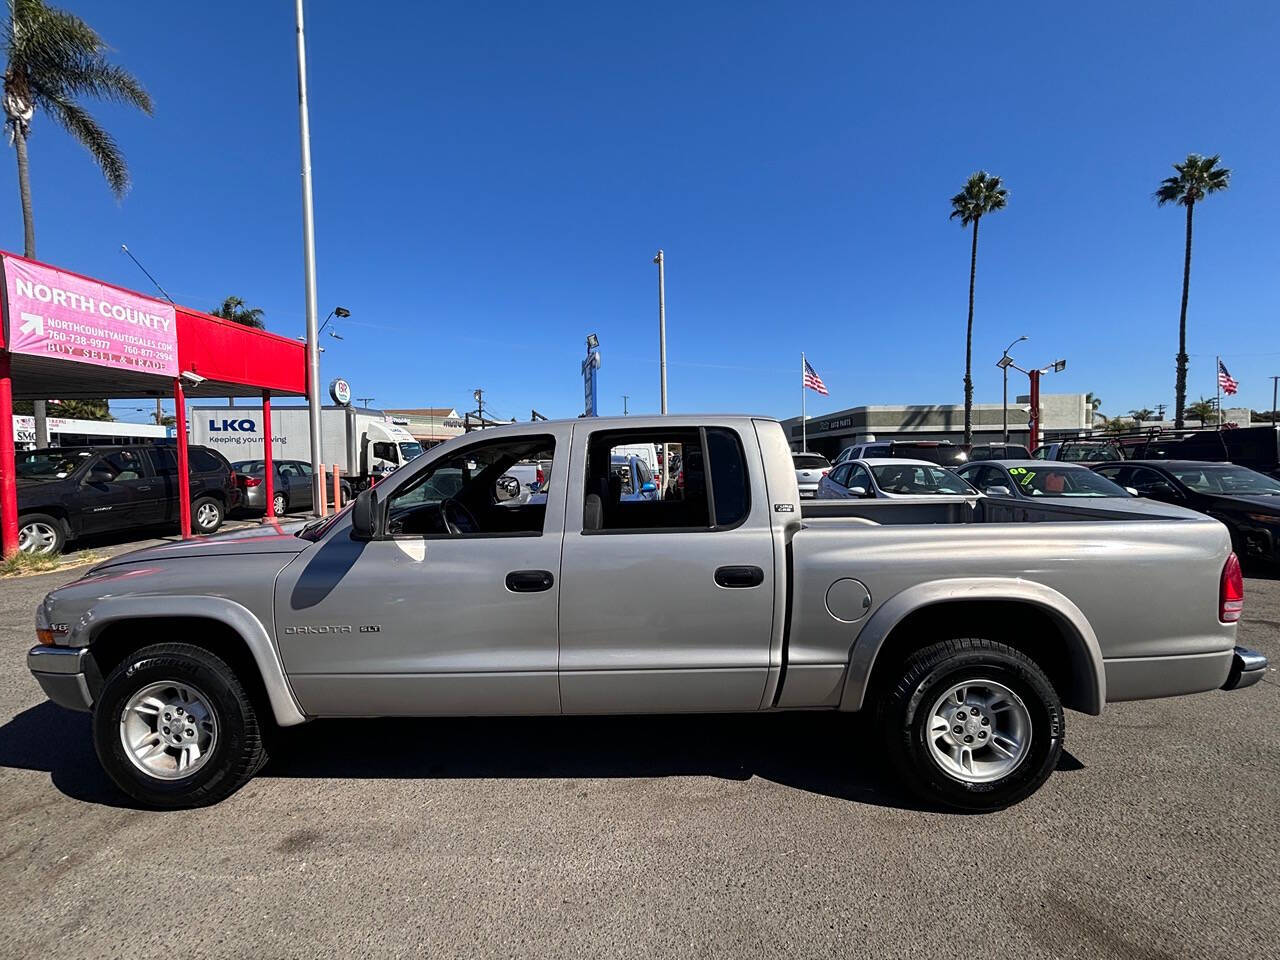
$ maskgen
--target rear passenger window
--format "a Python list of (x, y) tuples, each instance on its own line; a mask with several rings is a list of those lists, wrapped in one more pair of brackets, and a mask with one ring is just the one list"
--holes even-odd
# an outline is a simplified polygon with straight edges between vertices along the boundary
[(159, 477), (177, 476), (177, 464), (175, 451), (168, 447), (156, 447), (147, 451), (155, 472)]
[(223, 462), (217, 455), (207, 450), (199, 448), (190, 448), (188, 454), (189, 472), (203, 473), (216, 472), (223, 468)]
[(706, 439), (710, 464), (716, 527), (735, 526), (746, 518), (749, 505), (748, 479), (742, 446), (736, 434), (724, 428), (711, 428), (706, 431)]

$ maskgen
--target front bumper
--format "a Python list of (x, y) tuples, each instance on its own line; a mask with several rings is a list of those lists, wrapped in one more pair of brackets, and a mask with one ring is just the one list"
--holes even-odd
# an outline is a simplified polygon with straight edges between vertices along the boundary
[(1231, 668), (1227, 679), (1221, 689), (1226, 690), (1242, 689), (1253, 685), (1263, 678), (1268, 665), (1268, 660), (1266, 656), (1256, 651), (1240, 646), (1235, 646), (1233, 653)]
[(96, 662), (87, 648), (73, 648), (39, 645), (29, 649), (27, 660), (28, 668), (49, 699), (62, 706), (81, 711), (89, 711), (101, 691), (102, 678)]

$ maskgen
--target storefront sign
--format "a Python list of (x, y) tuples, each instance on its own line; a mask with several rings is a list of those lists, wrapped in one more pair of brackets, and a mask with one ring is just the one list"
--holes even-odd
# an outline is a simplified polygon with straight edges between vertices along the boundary
[(352, 391), (349, 383), (341, 378), (334, 378), (329, 385), (330, 394), (335, 403), (345, 406), (350, 404), (352, 395)]
[(89, 364), (104, 367), (173, 376), (178, 375), (176, 315), (174, 305), (153, 300), (48, 267), (5, 257), (4, 263), (8, 349), (16, 353)]

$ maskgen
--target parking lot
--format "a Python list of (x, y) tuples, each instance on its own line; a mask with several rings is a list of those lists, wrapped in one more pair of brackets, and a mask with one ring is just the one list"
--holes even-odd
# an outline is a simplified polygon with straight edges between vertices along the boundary
[[(156, 813), (131, 808), (100, 771), (90, 745), (88, 718), (48, 704), (24, 667), (35, 602), (72, 573), (0, 581), (0, 639), (7, 667), (0, 676), (0, 887), (8, 891), (0, 925), (0, 957), (113, 956), (173, 950), (182, 957), (401, 956), (712, 956), (1275, 957), (1280, 876), (1280, 734), (1277, 672), (1247, 691), (1111, 706), (1102, 718), (1068, 715), (1067, 755), (1046, 788), (1014, 809), (994, 815), (963, 816), (920, 808), (897, 793), (874, 764), (874, 748), (857, 719), (823, 714), (736, 717), (318, 722), (288, 733), (265, 772), (221, 806), (192, 812)], [(1253, 577), (1240, 639), (1280, 663), (1280, 580)]]

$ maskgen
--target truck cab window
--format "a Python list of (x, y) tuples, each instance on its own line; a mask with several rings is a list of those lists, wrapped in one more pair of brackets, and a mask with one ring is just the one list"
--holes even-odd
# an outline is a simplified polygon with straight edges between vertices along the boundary
[(394, 463), (399, 463), (398, 451), (395, 443), (383, 441), (373, 442), (373, 454), (374, 458)]
[(556, 446), (552, 436), (537, 435), (475, 444), (432, 463), (391, 497), (387, 506), (387, 532), (393, 536), (416, 537), (459, 537), (483, 535), (541, 535), (544, 526), (547, 493), (534, 493), (511, 482), (510, 471), (523, 460), (545, 461), (548, 475)]
[[(677, 429), (608, 431), (592, 434), (588, 443), (583, 515), (584, 532), (692, 529), (708, 530), (737, 524), (745, 517), (749, 506), (748, 480), (741, 444), (733, 430), (685, 428)], [(653, 467), (662, 457), (664, 447), (673, 464), (681, 464), (677, 474), (659, 479)], [(708, 463), (712, 474), (708, 483)]]

